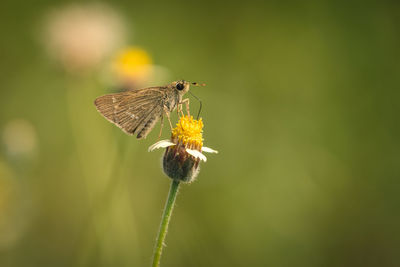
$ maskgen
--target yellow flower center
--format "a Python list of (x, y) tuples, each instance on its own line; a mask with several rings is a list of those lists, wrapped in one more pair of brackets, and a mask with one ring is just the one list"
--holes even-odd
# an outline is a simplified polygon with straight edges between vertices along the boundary
[(150, 55), (144, 50), (140, 48), (135, 47), (131, 47), (121, 51), (117, 56), (114, 62), (115, 71), (119, 75), (123, 77), (138, 78), (138, 77), (147, 76), (147, 75), (151, 69), (152, 61)]
[(203, 143), (202, 133), (203, 123), (201, 118), (198, 120), (194, 120), (192, 116), (182, 116), (176, 125), (176, 126), (172, 131), (172, 141), (183, 143), (185, 147), (192, 148), (199, 150), (201, 150)]

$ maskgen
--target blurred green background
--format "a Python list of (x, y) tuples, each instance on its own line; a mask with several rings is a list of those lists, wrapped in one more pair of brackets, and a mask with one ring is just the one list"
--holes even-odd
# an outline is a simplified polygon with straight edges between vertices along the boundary
[[(170, 182), (162, 172), (160, 161), (163, 151), (147, 152), (147, 148), (157, 140), (159, 123), (145, 141), (126, 135), (99, 115), (93, 104), (95, 97), (125, 86), (161, 85), (180, 79), (207, 83), (206, 87), (191, 89), (203, 102), (204, 144), (220, 151), (218, 155), (209, 155), (196, 182), (181, 187), (162, 258), (163, 266), (400, 266), (400, 198), (399, 135), (400, 7), (397, 1), (236, 1), (113, 1), (100, 3), (40, 0), (36, 1), (17, 1), (5, 0), (0, 10), (0, 266), (149, 266), (163, 206)], [(141, 51), (141, 59), (134, 56), (127, 66), (134, 68), (122, 79), (115, 67), (117, 56), (127, 50)], [(191, 108), (195, 113), (199, 105), (192, 97)], [(168, 126), (164, 124), (163, 138), (169, 138)]]

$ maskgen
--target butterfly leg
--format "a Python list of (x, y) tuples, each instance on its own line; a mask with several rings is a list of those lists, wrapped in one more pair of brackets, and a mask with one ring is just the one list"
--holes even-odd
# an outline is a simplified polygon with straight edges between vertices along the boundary
[(165, 105), (164, 107), (164, 111), (166, 115), (170, 125), (172, 131), (173, 127), (170, 119), (170, 114), (168, 109)]
[(180, 113), (183, 117), (184, 115), (182, 109), (182, 104), (180, 103), (178, 103), (177, 108), (177, 115), (180, 116)]
[(179, 109), (178, 114), (180, 110), (181, 113), (183, 117), (184, 115), (184, 114), (182, 110), (183, 109), (182, 106), (184, 103), (186, 107), (186, 111), (189, 117), (190, 115), (189, 102), (190, 102), (189, 98), (185, 98), (187, 99), (183, 99), (178, 105), (178, 111)]
[(160, 131), (158, 137), (157, 141), (158, 139), (159, 141), (162, 133), (164, 122), (164, 117), (165, 116), (161, 115), (161, 120), (160, 125), (161, 123)]

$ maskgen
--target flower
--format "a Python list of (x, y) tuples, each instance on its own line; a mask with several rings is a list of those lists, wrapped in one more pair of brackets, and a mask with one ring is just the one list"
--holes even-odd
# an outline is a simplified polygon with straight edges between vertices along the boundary
[(164, 82), (169, 79), (170, 73), (168, 69), (162, 66), (154, 64), (152, 57), (148, 50), (137, 46), (129, 46), (121, 49), (112, 57), (109, 68), (110, 78), (110, 82), (112, 82), (112, 86), (110, 86), (118, 89), (118, 91), (142, 88), (151, 84), (156, 85)]
[(7, 154), (12, 157), (27, 157), (32, 156), (37, 149), (37, 136), (36, 131), (33, 125), (28, 121), (24, 119), (14, 119), (6, 124), (2, 133), (2, 140), (5, 146)]
[(120, 15), (114, 10), (108, 6), (101, 4), (73, 4), (55, 10), (49, 14), (45, 26), (44, 41), (51, 55), (57, 60), (59, 60), (65, 69), (70, 72), (79, 73), (83, 70), (90, 70), (98, 66), (100, 62), (109, 56), (116, 48), (121, 46), (124, 42), (125, 36), (125, 27), (124, 22)]
[(202, 119), (194, 120), (192, 116), (183, 116), (172, 130), (171, 139), (169, 140), (162, 140), (149, 147), (149, 151), (159, 148), (166, 148), (166, 149), (163, 159), (163, 169), (166, 175), (172, 179), (187, 182), (192, 182), (196, 177), (198, 175), (200, 162), (201, 160), (206, 161), (207, 159), (201, 152), (218, 153), (217, 151), (207, 147), (203, 147), (202, 129), (203, 125)]
[(113, 61), (112, 67), (117, 79), (122, 87), (130, 88), (134, 88), (142, 86), (152, 76), (154, 71), (154, 67), (152, 63), (152, 59), (149, 53), (145, 50), (141, 48), (137, 47), (129, 47), (120, 51), (116, 56)]

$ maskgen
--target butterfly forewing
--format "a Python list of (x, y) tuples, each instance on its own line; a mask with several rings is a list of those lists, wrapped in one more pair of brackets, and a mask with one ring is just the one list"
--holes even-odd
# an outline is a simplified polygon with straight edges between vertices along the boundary
[(96, 108), (106, 119), (115, 124), (128, 134), (132, 135), (137, 133), (137, 138), (143, 138), (147, 136), (163, 113), (163, 102), (165, 95), (162, 87), (158, 87), (154, 88), (147, 88), (106, 95), (98, 97), (95, 101)]

